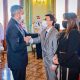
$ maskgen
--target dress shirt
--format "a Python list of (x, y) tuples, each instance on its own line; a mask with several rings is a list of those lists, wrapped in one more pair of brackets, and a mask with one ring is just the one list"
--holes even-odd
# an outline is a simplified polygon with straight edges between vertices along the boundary
[(48, 34), (52, 28), (52, 27), (46, 29), (45, 37), (47, 37)]

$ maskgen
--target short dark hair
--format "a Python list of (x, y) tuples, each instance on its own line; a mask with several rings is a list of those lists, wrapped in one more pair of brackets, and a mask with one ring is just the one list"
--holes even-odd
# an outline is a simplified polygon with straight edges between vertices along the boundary
[(51, 21), (53, 21), (53, 24), (52, 25), (54, 26), (55, 21), (56, 23), (55, 16), (51, 14), (47, 14), (44, 16), (49, 16)]
[(60, 28), (60, 24), (59, 23), (55, 23), (55, 27), (59, 32)]
[(21, 10), (22, 8), (23, 10), (23, 7), (19, 5), (14, 5), (12, 6), (10, 12), (11, 10), (11, 15), (13, 18), (16, 12)]

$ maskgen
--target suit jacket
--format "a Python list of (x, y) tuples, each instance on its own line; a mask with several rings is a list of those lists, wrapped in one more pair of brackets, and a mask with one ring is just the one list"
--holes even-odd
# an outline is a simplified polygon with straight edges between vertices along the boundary
[[(8, 63), (8, 67), (12, 69), (24, 69), (28, 63), (28, 61), (27, 48), (26, 43), (23, 38), (23, 35), (20, 30), (19, 27), (20, 26), (18, 22), (12, 18), (11, 18), (8, 24), (6, 34), (7, 50), (7, 57)], [(24, 30), (25, 37), (27, 34)]]
[[(60, 65), (66, 67), (70, 67), (68, 68), (73, 67), (79, 67), (80, 66), (80, 62), (78, 54), (78, 51), (80, 47), (79, 48), (80, 44), (80, 35), (78, 31), (79, 30), (74, 29), (70, 31), (68, 38), (64, 37), (65, 33), (63, 33), (59, 39), (59, 44), (56, 52), (58, 55)], [(62, 54), (61, 56), (60, 52), (64, 52), (67, 54)], [(65, 55), (66, 55), (66, 56), (65, 57)]]
[(48, 37), (45, 37), (46, 29), (44, 29), (41, 33), (40, 37), (36, 38), (33, 39), (34, 44), (35, 43), (37, 43), (41, 42), (42, 52), (43, 59), (45, 66), (49, 66), (50, 67), (53, 63), (53, 61), (52, 60), (57, 48), (57, 39), (58, 31), (54, 28), (52, 28), (49, 32), (47, 36)]

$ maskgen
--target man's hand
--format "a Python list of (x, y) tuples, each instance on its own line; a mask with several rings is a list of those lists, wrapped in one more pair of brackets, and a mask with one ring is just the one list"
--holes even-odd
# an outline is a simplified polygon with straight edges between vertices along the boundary
[(26, 36), (25, 38), (24, 36), (24, 40), (26, 43), (30, 43), (29, 42), (31, 38), (31, 36)]

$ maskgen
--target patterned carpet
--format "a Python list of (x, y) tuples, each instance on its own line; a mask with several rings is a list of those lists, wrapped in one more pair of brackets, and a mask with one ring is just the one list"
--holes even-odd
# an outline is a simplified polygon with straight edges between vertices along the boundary
[[(45, 69), (44, 70), (43, 60), (41, 59), (36, 59), (36, 55), (34, 58), (34, 54), (30, 53), (29, 54), (28, 58), (29, 56), (29, 62), (27, 63), (29, 63), (26, 69), (26, 80), (46, 80)], [(5, 53), (3, 57), (2, 55), (2, 62), (0, 62), (0, 80), (14, 80), (12, 74), (10, 70), (7, 66), (7, 58)], [(1, 54), (0, 56), (1, 58)], [(80, 79), (79, 78), (79, 80), (80, 80)]]
[[(45, 71), (43, 64), (43, 63), (42, 59), (36, 59), (36, 55), (34, 58), (34, 55), (31, 53), (29, 53), (29, 62), (27, 63), (29, 63), (26, 69), (26, 80), (46, 80)], [(5, 53), (4, 58), (2, 56), (2, 63), (0, 63), (0, 80), (13, 80), (13, 77), (11, 72), (9, 68), (7, 66), (7, 62), (6, 55)]]

